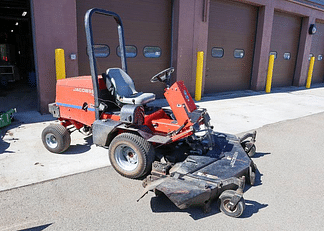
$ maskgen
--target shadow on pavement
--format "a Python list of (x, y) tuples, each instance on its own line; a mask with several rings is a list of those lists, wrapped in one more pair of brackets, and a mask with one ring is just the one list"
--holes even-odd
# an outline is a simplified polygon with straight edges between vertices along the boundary
[(266, 152), (256, 152), (255, 155), (253, 155), (252, 159), (254, 159), (266, 156), (266, 155), (270, 155), (272, 153)]
[(10, 151), (6, 151), (6, 150), (10, 145), (10, 144), (4, 141), (2, 135), (0, 138), (0, 155), (6, 153), (13, 153)]
[(263, 174), (257, 169), (256, 171), (256, 175), (255, 182), (253, 186), (249, 186), (252, 187), (258, 186), (262, 185), (262, 178)]
[(16, 81), (18, 82), (8, 84), (6, 88), (0, 90), (1, 94), (0, 95), (0, 111), (7, 111), (15, 107), (18, 113), (14, 113), (14, 122), (10, 125), (4, 128), (1, 128), (1, 130), (8, 130), (19, 126), (23, 124), (36, 123), (54, 120), (51, 114), (41, 115), (38, 111), (38, 105), (37, 88), (29, 86), (22, 81)]
[(163, 213), (176, 212), (189, 213), (191, 217), (195, 220), (197, 220), (214, 215), (220, 212), (218, 208), (217, 207), (216, 202), (211, 203), (211, 210), (208, 214), (203, 212), (203, 207), (192, 207), (182, 210), (181, 210), (174, 205), (163, 193), (162, 195), (161, 195), (157, 197), (156, 196), (151, 198), (151, 203), (150, 201), (152, 212), (157, 213)]
[(50, 224), (43, 225), (35, 227), (25, 229), (21, 230), (17, 230), (20, 231), (41, 231), (52, 225), (54, 223), (50, 223)]
[[(52, 121), (54, 122), (54, 118), (50, 115), (41, 115), (39, 112), (35, 111), (31, 111), (29, 112), (15, 113), (14, 115), (14, 119), (11, 123), (11, 124), (5, 127), (0, 128), (0, 154), (7, 153), (12, 153), (5, 150), (10, 146), (10, 143), (9, 143), (4, 140), (18, 140), (19, 142), (19, 139), (13, 137), (11, 138), (13, 132), (11, 130), (15, 129), (16, 128), (23, 127), (23, 125), (34, 123), (39, 123), (43, 122)], [(34, 130), (30, 130), (31, 134)]]
[(245, 205), (246, 203), (245, 209), (241, 217), (239, 218), (246, 218), (250, 217), (254, 214), (258, 213), (260, 209), (266, 208), (269, 205), (267, 204), (261, 204), (255, 201), (247, 200), (245, 200)]
[[(212, 216), (218, 214), (221, 216), (227, 216), (225, 215), (220, 212), (217, 200), (213, 201), (211, 204), (211, 211), (207, 213), (204, 213), (203, 208), (204, 207), (192, 207), (182, 210), (181, 210), (174, 205), (165, 195), (161, 195), (161, 196), (151, 198), (151, 206), (152, 212), (157, 213), (162, 213), (177, 212), (188, 213), (195, 220), (197, 220)], [(245, 200), (246, 206), (244, 211), (240, 218), (247, 218), (252, 216), (256, 213), (260, 211), (259, 210), (268, 206), (267, 204), (261, 204), (255, 201), (249, 200)]]
[(19, 112), (17, 108), (17, 113), (14, 114), (14, 122), (11, 124), (16, 124), (18, 123), (19, 125), (24, 124), (37, 123), (51, 121), (55, 121), (55, 118), (50, 114), (42, 115), (37, 111)]
[(82, 144), (70, 145), (68, 149), (64, 152), (57, 155), (72, 155), (81, 154), (86, 152), (90, 150), (93, 143), (92, 135), (84, 138), (85, 142), (86, 143)]

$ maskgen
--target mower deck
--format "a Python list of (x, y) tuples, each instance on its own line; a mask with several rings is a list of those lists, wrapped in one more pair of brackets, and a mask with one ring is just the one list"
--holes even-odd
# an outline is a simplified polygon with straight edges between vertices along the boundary
[(204, 207), (204, 211), (208, 212), (210, 209), (209, 205), (212, 200), (219, 197), (225, 190), (237, 190), (235, 193), (237, 197), (242, 198), (245, 179), (252, 185), (254, 182), (256, 167), (251, 159), (243, 149), (239, 139), (233, 135), (218, 133), (213, 133), (213, 137), (215, 144), (214, 148), (210, 150), (204, 155), (189, 155), (184, 161), (177, 163), (172, 167), (170, 165), (154, 162), (152, 172), (144, 181), (145, 191), (143, 197), (148, 191), (153, 190), (157, 196), (162, 193), (166, 195), (178, 208), (183, 209), (193, 205), (200, 205)]

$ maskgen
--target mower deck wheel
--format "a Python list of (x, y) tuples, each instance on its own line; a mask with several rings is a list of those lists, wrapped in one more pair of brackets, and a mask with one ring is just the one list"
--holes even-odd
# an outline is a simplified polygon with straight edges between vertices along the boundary
[(249, 141), (244, 141), (242, 144), (243, 149), (244, 149), (249, 157), (253, 157), (254, 156), (256, 152), (256, 148), (255, 144), (254, 144)]
[(251, 186), (255, 185), (256, 175), (256, 171), (255, 167), (250, 166), (249, 169), (249, 174), (247, 178), (246, 179), (248, 184), (252, 185)]
[(65, 151), (69, 147), (71, 140), (70, 134), (68, 130), (63, 126), (60, 124), (51, 124), (45, 128), (42, 133), (42, 141), (47, 150), (54, 153), (61, 153)]
[(151, 168), (153, 162), (155, 158), (155, 152), (153, 146), (147, 141), (142, 137), (138, 135), (130, 133), (122, 133), (113, 139), (109, 147), (109, 157), (111, 164), (118, 173), (126, 177), (131, 178), (139, 178), (143, 176), (148, 173)]
[(234, 208), (235, 209), (230, 209), (230, 208), (229, 204), (232, 198), (235, 194), (236, 192), (233, 190), (226, 190), (220, 195), (219, 200), (220, 211), (229, 216), (237, 218), (237, 217), (241, 216), (245, 208), (245, 202), (243, 196), (238, 203)]

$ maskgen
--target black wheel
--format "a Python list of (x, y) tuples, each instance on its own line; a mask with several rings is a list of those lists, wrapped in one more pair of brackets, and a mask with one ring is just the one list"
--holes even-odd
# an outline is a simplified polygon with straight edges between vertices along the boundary
[(47, 150), (54, 153), (61, 153), (65, 151), (69, 147), (71, 140), (70, 134), (68, 130), (63, 126), (60, 124), (51, 124), (44, 129), (42, 133), (42, 141)]
[(256, 152), (256, 147), (254, 143), (253, 145), (253, 143), (249, 141), (246, 141), (241, 144), (244, 150), (247, 154), (248, 156), (252, 157), (254, 156)]
[(150, 170), (155, 157), (155, 154), (153, 146), (141, 136), (130, 133), (122, 133), (114, 138), (111, 143), (109, 147), (109, 157), (111, 164), (118, 173), (126, 177), (131, 178), (139, 178), (147, 174)]
[(247, 154), (251, 157), (253, 157), (255, 155), (256, 151), (256, 147), (253, 143), (253, 145), (250, 150)]
[(237, 217), (241, 216), (245, 208), (245, 202), (243, 196), (238, 203), (234, 208), (235, 209), (230, 209), (230, 208), (229, 204), (232, 198), (235, 194), (235, 191), (233, 190), (226, 190), (220, 195), (219, 199), (220, 211), (227, 215), (231, 217)]

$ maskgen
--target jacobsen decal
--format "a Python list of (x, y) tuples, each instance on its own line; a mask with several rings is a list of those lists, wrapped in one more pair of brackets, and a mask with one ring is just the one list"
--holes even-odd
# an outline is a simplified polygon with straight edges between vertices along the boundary
[(231, 160), (231, 164), (230, 162), (231, 167), (234, 167), (236, 160), (237, 160), (238, 152), (235, 152)]
[(93, 89), (79, 88), (75, 88), (72, 90), (78, 92), (89, 93), (94, 94), (94, 93)]

